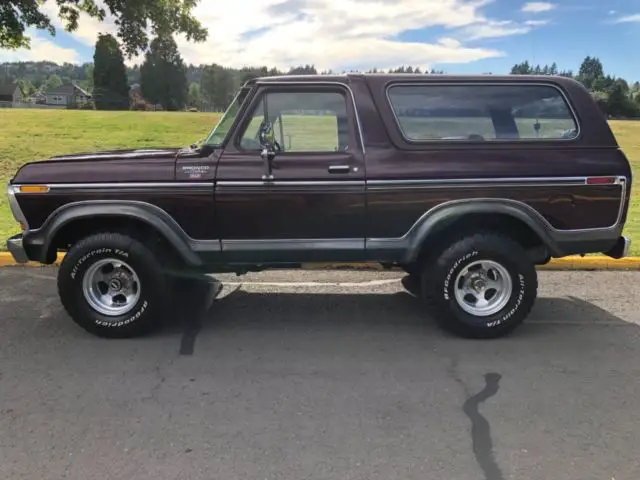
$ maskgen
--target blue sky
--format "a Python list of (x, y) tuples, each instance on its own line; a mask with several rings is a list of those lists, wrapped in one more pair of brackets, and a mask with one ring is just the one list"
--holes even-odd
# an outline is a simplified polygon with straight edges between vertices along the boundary
[[(516, 0), (237, 0), (222, 7), (218, 0), (201, 0), (195, 13), (211, 31), (208, 42), (194, 45), (178, 37), (178, 43), (185, 60), (194, 63), (218, 63), (232, 66), (265, 65), (284, 68), (301, 63), (314, 63), (318, 68), (338, 70), (355, 68), (366, 69), (375, 66), (385, 68), (408, 64), (445, 70), (450, 73), (507, 73), (513, 64), (526, 60), (542, 64), (556, 62), (560, 68), (577, 70), (583, 58), (588, 55), (600, 57), (607, 72), (633, 81), (640, 80), (640, 66), (634, 46), (640, 45), (640, 0), (566, 0), (531, 2)], [(0, 60), (49, 60), (78, 62), (91, 61), (97, 32), (116, 32), (112, 18), (103, 23), (82, 17), (79, 31), (69, 34), (59, 28), (55, 38), (41, 32), (32, 32), (32, 50), (0, 51)], [(49, 0), (43, 8), (55, 15), (55, 3)], [(141, 61), (139, 56), (128, 62)]]

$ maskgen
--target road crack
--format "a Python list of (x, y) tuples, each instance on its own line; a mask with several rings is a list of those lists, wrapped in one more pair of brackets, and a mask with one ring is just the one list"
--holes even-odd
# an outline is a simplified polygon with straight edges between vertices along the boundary
[(464, 402), (463, 409), (464, 412), (471, 422), (471, 431), (473, 450), (476, 459), (485, 476), (485, 480), (504, 480), (504, 477), (497, 463), (493, 450), (493, 444), (491, 434), (490, 425), (486, 418), (479, 411), (479, 405), (498, 393), (501, 375), (497, 373), (487, 373), (485, 376), (485, 387), (478, 393), (470, 397)]

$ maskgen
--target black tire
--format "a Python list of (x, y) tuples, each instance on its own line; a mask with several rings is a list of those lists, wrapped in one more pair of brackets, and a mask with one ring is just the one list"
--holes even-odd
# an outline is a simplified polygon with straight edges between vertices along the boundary
[[(426, 265), (421, 279), (423, 298), (427, 300), (433, 317), (440, 326), (461, 337), (481, 339), (498, 338), (510, 333), (523, 322), (530, 312), (537, 296), (538, 281), (535, 267), (524, 249), (516, 242), (507, 236), (495, 233), (478, 233), (463, 238), (455, 242), (436, 255), (432, 257), (432, 265)], [(496, 312), (487, 315), (471, 313), (463, 308), (455, 293), (457, 276), (467, 267), (480, 260), (495, 262), (503, 268), (511, 280), (511, 294), (505, 296), (506, 304)], [(498, 289), (488, 289), (480, 294), (490, 301), (492, 297), (491, 290), (497, 295)], [(473, 295), (465, 297), (462, 301), (473, 308)], [(489, 280), (500, 270), (490, 269)], [(463, 279), (473, 280), (473, 273), (468, 273)], [(478, 277), (481, 284), (483, 277)]]
[[(87, 331), (97, 336), (107, 338), (131, 338), (148, 333), (161, 325), (168, 301), (168, 291), (167, 280), (159, 264), (160, 260), (147, 246), (134, 238), (118, 233), (100, 233), (88, 237), (78, 242), (69, 250), (60, 267), (57, 280), (59, 296), (64, 307), (75, 323)], [(139, 297), (131, 301), (131, 309), (119, 315), (107, 315), (95, 309), (84, 294), (83, 282), (88, 271), (99, 262), (108, 259), (124, 262), (134, 271), (138, 281), (128, 282), (138, 284)], [(124, 277), (124, 281), (130, 280), (132, 276)]]

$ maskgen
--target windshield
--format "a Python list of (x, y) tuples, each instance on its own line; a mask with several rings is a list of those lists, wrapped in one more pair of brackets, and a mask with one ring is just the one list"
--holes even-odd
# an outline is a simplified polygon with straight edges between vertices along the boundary
[(205, 144), (214, 146), (221, 145), (229, 132), (237, 116), (241, 106), (244, 101), (245, 100), (250, 89), (249, 87), (242, 87), (231, 103), (215, 127), (204, 142)]

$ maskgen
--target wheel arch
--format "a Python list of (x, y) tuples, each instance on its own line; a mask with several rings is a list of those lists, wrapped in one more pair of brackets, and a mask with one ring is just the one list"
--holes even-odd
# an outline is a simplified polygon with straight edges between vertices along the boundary
[(502, 231), (527, 248), (543, 247), (546, 255), (560, 255), (561, 251), (553, 237), (552, 228), (544, 218), (533, 208), (521, 202), (505, 199), (470, 199), (467, 200), (447, 202), (436, 207), (425, 214), (414, 226), (408, 234), (409, 240), (404, 262), (407, 265), (419, 263), (425, 256), (427, 252), (450, 240), (455, 236), (460, 236), (474, 231), (483, 230)]
[(91, 231), (120, 230), (125, 227), (129, 227), (131, 232), (141, 234), (145, 232), (154, 232), (168, 245), (183, 262), (190, 266), (201, 266), (201, 261), (190, 246), (191, 240), (173, 218), (166, 212), (157, 206), (143, 202), (127, 201), (96, 200), (77, 202), (65, 205), (56, 210), (37, 231), (30, 232), (35, 244), (39, 245), (40, 256), (43, 263), (49, 264), (55, 262), (56, 250), (75, 233), (76, 237), (79, 232), (90, 233)]

